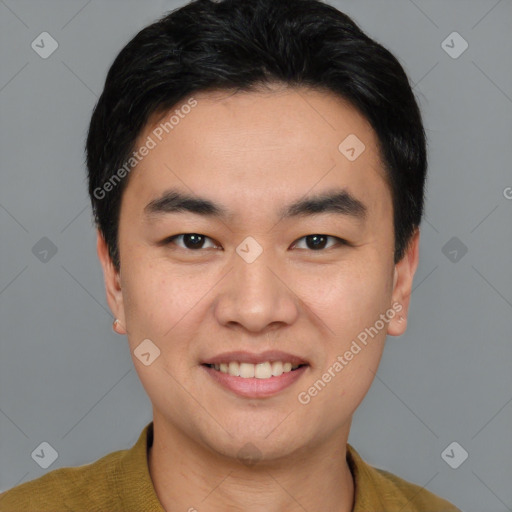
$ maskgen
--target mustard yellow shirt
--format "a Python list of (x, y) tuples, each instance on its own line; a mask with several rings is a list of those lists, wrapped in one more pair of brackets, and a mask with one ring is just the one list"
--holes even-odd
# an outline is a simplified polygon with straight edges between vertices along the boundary
[[(0, 512), (62, 512), (66, 511), (103, 512), (165, 512), (156, 494), (149, 472), (147, 460), (148, 449), (153, 444), (153, 422), (150, 422), (143, 430), (133, 448), (113, 452), (89, 464), (76, 467), (67, 467), (56, 469), (36, 479), (19, 485), (5, 492), (0, 495)], [(353, 476), (355, 492), (353, 512), (461, 512), (455, 506), (416, 485), (407, 482), (386, 471), (372, 467), (363, 461), (354, 448), (347, 444), (347, 460)]]

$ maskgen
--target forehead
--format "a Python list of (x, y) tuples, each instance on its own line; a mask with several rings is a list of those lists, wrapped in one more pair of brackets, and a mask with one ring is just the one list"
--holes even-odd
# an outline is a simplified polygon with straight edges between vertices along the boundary
[(307, 194), (342, 186), (363, 202), (369, 202), (381, 209), (391, 200), (384, 171), (381, 163), (376, 136), (368, 122), (347, 102), (332, 94), (303, 88), (237, 93), (227, 91), (201, 92), (185, 99), (168, 112), (153, 116), (139, 136), (135, 148), (141, 147), (151, 139), (153, 147), (132, 172), (126, 192), (128, 201), (136, 201), (141, 209), (167, 189), (179, 187), (188, 193), (215, 198), (219, 204), (230, 204), (232, 210), (242, 209), (255, 215), (262, 212), (267, 202), (272, 202), (274, 208), (290, 203)]

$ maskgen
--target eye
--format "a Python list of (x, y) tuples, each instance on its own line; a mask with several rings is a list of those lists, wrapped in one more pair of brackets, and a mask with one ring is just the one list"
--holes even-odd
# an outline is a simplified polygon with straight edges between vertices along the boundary
[[(183, 249), (195, 251), (208, 248), (218, 248), (211, 238), (201, 234), (195, 233), (183, 233), (185, 234), (174, 235), (164, 240), (163, 244), (166, 245), (173, 244)], [(334, 236), (321, 234), (311, 234), (303, 237), (293, 244), (292, 248), (303, 248), (315, 251), (319, 251), (331, 248), (337, 245), (349, 245), (349, 243), (342, 239)], [(306, 247), (297, 247), (303, 239), (305, 241)], [(210, 247), (204, 245), (208, 239), (211, 243)], [(329, 239), (333, 242), (330, 246), (326, 244)], [(175, 241), (181, 240), (181, 245)]]
[[(328, 235), (318, 234), (312, 234), (301, 238), (298, 241), (305, 240), (306, 244), (306, 249), (310, 249), (316, 251), (326, 249), (326, 244), (328, 238), (337, 242), (328, 247), (327, 248), (330, 248), (337, 245), (349, 245), (346, 241), (338, 237)], [(297, 246), (299, 242), (295, 242), (294, 247), (298, 247)]]
[[(205, 240), (213, 240), (208, 237), (204, 235), (195, 233), (186, 233), (172, 236), (166, 239), (165, 242), (166, 245), (171, 243), (175, 244), (175, 241), (181, 239), (183, 243), (183, 247), (176, 243), (180, 248), (192, 250), (196, 250), (200, 249), (209, 248), (204, 246)], [(213, 249), (217, 247), (216, 245), (213, 245)]]

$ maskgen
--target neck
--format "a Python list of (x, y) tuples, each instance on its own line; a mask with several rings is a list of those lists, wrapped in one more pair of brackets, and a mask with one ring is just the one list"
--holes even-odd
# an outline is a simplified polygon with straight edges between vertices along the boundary
[(324, 442), (282, 458), (271, 460), (260, 459), (257, 463), (244, 465), (240, 461), (210, 450), (167, 423), (153, 419), (154, 439), (148, 455), (149, 472), (158, 497), (166, 512), (214, 512), (226, 510), (252, 512), (264, 510), (268, 512), (303, 512), (307, 510), (323, 510), (335, 512), (352, 512), (354, 493), (353, 478), (346, 460), (346, 446), (350, 424), (341, 432), (337, 432)]

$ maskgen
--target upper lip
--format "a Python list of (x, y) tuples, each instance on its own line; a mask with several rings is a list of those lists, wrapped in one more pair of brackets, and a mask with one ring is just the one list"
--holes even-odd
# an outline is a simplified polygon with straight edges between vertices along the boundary
[(293, 365), (308, 364), (307, 361), (299, 356), (281, 351), (270, 350), (258, 353), (252, 353), (245, 351), (226, 352), (206, 359), (201, 362), (201, 364), (216, 364), (227, 363), (234, 361), (245, 363), (259, 364), (259, 363), (279, 361), (285, 362), (289, 362)]

